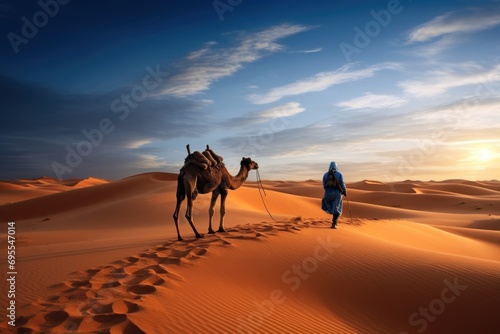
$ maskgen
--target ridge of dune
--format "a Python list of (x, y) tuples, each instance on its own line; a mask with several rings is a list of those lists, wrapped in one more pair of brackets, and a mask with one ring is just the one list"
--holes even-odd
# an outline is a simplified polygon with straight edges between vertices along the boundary
[(119, 181), (123, 180), (134, 179), (147, 178), (160, 181), (177, 181), (178, 175), (178, 174), (166, 172), (146, 172), (148, 173), (144, 173), (133, 175), (122, 179)]
[(426, 188), (433, 190), (440, 190), (453, 193), (470, 196), (498, 195), (500, 191), (500, 183), (497, 187), (496, 182), (475, 182), (471, 181), (461, 182), (456, 182), (452, 183), (450, 182), (442, 181), (442, 182), (431, 184), (425, 184)]
[(92, 186), (109, 183), (109, 181), (99, 178), (92, 177), (88, 177), (88, 178), (81, 180), (78, 181), (71, 187), (76, 188), (80, 188)]
[(24, 190), (25, 188), (24, 186), (5, 181), (0, 181), (0, 191), (13, 190)]
[(485, 229), (469, 228), (450, 226), (437, 226), (435, 227), (445, 231), (449, 233), (452, 233), (457, 235), (466, 237), (471, 240), (477, 240), (482, 241), (496, 245), (500, 245), (500, 230), (489, 230)]
[[(40, 197), (27, 199), (27, 200), (0, 206), (0, 220), (19, 220), (37, 217), (45, 217), (61, 211), (69, 211), (88, 206), (101, 202), (107, 202), (116, 199), (120, 199), (126, 196), (136, 196), (141, 194), (141, 192), (147, 192), (150, 188), (155, 189), (155, 183), (170, 180), (170, 176), (162, 177), (162, 173), (149, 173), (112, 182), (100, 181), (100, 179), (94, 179), (90, 180), (91, 186), (81, 187)], [(31, 210), (25, 210), (28, 206)]]
[(84, 179), (69, 179), (61, 181), (56, 179), (44, 176), (39, 178), (31, 179), (22, 179), (11, 181), (0, 181), (0, 205), (27, 200), (56, 193), (63, 192), (77, 188), (91, 187), (91, 186), (108, 183), (109, 181), (99, 178), (91, 177)]
[[(500, 292), (496, 283), (500, 277), (500, 244), (463, 239), (474, 244), (475, 254), (455, 245), (456, 234), (419, 224), (403, 221), (372, 221), (356, 219), (353, 224), (342, 224), (339, 230), (329, 230), (329, 220), (305, 219), (298, 217), (273, 223), (266, 222), (234, 226), (226, 233), (181, 242), (170, 240), (136, 254), (105, 264), (72, 273), (61, 283), (52, 285), (49, 296), (40, 298), (21, 310), (22, 314), (18, 319), (18, 330), (41, 332), (182, 333), (192, 333), (202, 328), (204, 333), (255, 333), (287, 332), (304, 333), (414, 332), (422, 329), (424, 316), (418, 316), (419, 308), (441, 298), (446, 290), (443, 309), (436, 313), (433, 321), (426, 321), (426, 332), (431, 333), (492, 333), (496, 323), (496, 305)], [(490, 249), (491, 259), (483, 259), (479, 248)], [(434, 248), (432, 252), (420, 252), (427, 247), (430, 242)], [(414, 244), (406, 246), (404, 240)]]

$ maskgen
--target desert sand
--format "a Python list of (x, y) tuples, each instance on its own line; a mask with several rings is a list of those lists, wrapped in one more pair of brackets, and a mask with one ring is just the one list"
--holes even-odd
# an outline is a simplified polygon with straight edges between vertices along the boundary
[[(264, 181), (267, 207), (276, 221), (269, 217), (264, 207), (252, 172), (246, 184), (229, 194), (227, 201), (226, 227), (229, 231), (196, 239), (183, 216), (180, 226), (184, 241), (177, 241), (172, 215), (175, 206), (176, 174), (147, 173), (112, 182), (95, 178), (60, 182), (49, 177), (0, 183), (1, 280), (7, 280), (7, 222), (16, 221), (16, 313), (15, 328), (9, 325), (7, 287), (3, 284), (0, 300), (3, 311), (0, 332), (39, 333), (426, 333), (499, 333), (498, 310), (500, 306), (500, 182), (452, 180), (438, 182), (406, 181), (387, 184), (375, 181), (348, 183), (349, 206), (346, 201), (338, 230), (329, 229), (331, 217), (319, 208), (323, 192), (320, 181)], [(206, 233), (210, 195), (199, 195), (195, 203), (194, 220), (199, 231)]]

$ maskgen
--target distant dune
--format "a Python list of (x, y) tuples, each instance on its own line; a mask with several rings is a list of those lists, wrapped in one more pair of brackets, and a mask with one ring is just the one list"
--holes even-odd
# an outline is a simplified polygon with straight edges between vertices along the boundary
[[(329, 229), (331, 217), (320, 209), (323, 192), (320, 181), (265, 181), (267, 207), (277, 221), (273, 221), (267, 214), (255, 182), (249, 182), (228, 195), (226, 221), (227, 232), (196, 239), (184, 218), (185, 202), (182, 208), (181, 233), (186, 241), (177, 241), (173, 218), (177, 175), (168, 173), (146, 173), (111, 182), (96, 178), (63, 181), (47, 178), (0, 182), (0, 232), (6, 241), (7, 221), (16, 221), (16, 331), (30, 333), (405, 333), (498, 333), (499, 327), (497, 317), (500, 293), (500, 181), (449, 180), (437, 182), (405, 181), (389, 184), (373, 180), (348, 183), (348, 197), (338, 230)], [(199, 231), (206, 233), (210, 195), (199, 195), (194, 206), (194, 221)], [(5, 315), (0, 323), (0, 331), (10, 328)], [(0, 279), (7, 280), (3, 257)], [(7, 293), (1, 293), (0, 304), (7, 305)], [(0, 251), (5, 254), (7, 243), (1, 242)]]

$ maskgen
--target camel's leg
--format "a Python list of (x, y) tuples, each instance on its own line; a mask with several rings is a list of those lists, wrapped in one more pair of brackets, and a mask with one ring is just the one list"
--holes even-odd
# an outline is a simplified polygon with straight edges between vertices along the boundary
[(216, 204), (217, 199), (219, 195), (219, 193), (218, 189), (217, 189), (212, 192), (212, 196), (210, 205), (209, 210), (209, 224), (208, 233), (211, 234), (215, 234), (215, 232), (212, 228), (212, 220), (214, 213), (215, 209), (214, 208)]
[(177, 202), (175, 210), (173, 216), (177, 232), (179, 242), (183, 240), (180, 234), (178, 224), (179, 211), (182, 203), (184, 200), (186, 196), (186, 192), (183, 177), (184, 176), (180, 174), (178, 178), (177, 190), (176, 194)]
[(187, 199), (187, 207), (186, 214), (185, 216), (193, 230), (195, 234), (196, 238), (203, 238), (203, 235), (199, 234), (195, 227), (195, 226), (192, 220), (192, 213), (193, 203), (192, 194), (188, 194)]
[(179, 242), (183, 240), (180, 234), (178, 224), (178, 215), (180, 208), (181, 205), (185, 197), (185, 195), (181, 196), (178, 196), (177, 198), (177, 202), (175, 210), (173, 216), (177, 232)]
[(220, 208), (220, 225), (218, 230), (216, 231), (219, 232), (226, 232), (226, 230), (224, 228), (224, 224), (225, 208), (225, 203), (228, 192), (227, 190), (224, 190), (220, 192), (221, 197)]

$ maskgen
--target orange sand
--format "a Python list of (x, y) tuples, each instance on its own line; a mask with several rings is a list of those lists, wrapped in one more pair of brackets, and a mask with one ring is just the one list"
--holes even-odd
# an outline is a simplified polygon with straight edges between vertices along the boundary
[[(172, 216), (175, 204), (176, 175), (167, 173), (147, 173), (112, 182), (94, 178), (61, 182), (48, 178), (0, 183), (0, 280), (6, 281), (7, 221), (16, 221), (16, 331), (39, 333), (390, 333), (498, 333), (500, 326), (497, 318), (500, 296), (500, 181), (476, 182), (457, 180), (438, 182), (407, 181), (390, 184), (373, 181), (365, 181), (348, 184), (349, 204), (345, 203), (339, 230), (328, 229), (331, 217), (319, 208), (323, 192), (320, 181), (265, 181), (267, 207), (278, 222), (272, 221), (265, 211), (255, 182), (250, 182), (228, 195), (226, 221), (227, 232), (196, 239), (183, 217), (180, 224), (184, 242), (177, 241)], [(199, 195), (195, 203), (194, 219), (199, 231), (206, 232), (210, 195)], [(1, 309), (6, 310), (8, 290), (4, 287), (0, 294)], [(3, 312), (0, 331), (12, 331)]]

